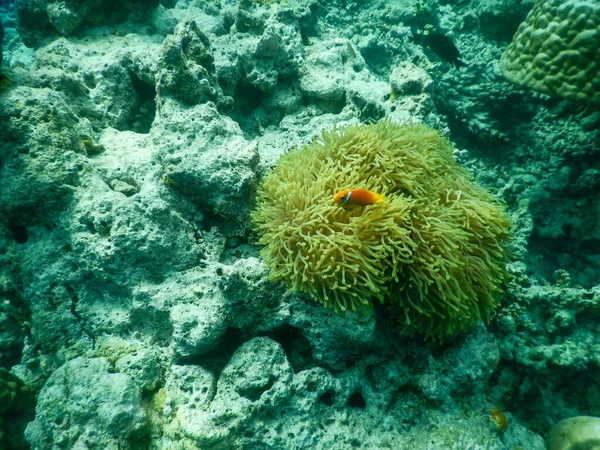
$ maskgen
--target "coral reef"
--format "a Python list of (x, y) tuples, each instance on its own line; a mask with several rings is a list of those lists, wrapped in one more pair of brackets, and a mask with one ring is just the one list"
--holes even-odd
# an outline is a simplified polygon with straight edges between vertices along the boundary
[[(598, 368), (600, 361), (597, 351), (600, 345), (596, 330), (597, 322), (600, 317), (600, 292), (597, 287), (590, 289), (575, 288), (569, 287), (569, 275), (564, 271), (557, 275), (557, 286), (530, 286), (526, 279), (520, 278), (519, 294), (511, 299), (511, 306), (501, 311), (494, 327), (502, 338), (499, 342), (500, 351), (507, 364), (497, 372), (499, 381), (495, 395), (499, 399), (528, 398), (518, 414), (527, 415), (535, 411), (545, 411), (536, 415), (532, 425), (537, 429), (543, 429), (561, 418), (562, 410), (579, 411), (583, 414), (596, 414), (600, 406), (600, 391), (593, 381), (599, 374)], [(519, 384), (513, 384), (514, 379), (520, 377), (524, 380)]]
[[(599, 268), (598, 156), (600, 114), (587, 106), (519, 88), (503, 78), (497, 62), (535, 1), (413, 1), (403, 2), (183, 0), (139, 1), (20, 0), (0, 3), (0, 23), (4, 31), (0, 93), (0, 367), (0, 379), (38, 394), (35, 408), (11, 406), (1, 420), (6, 439), (0, 446), (20, 450), (70, 447), (173, 450), (250, 448), (331, 450), (399, 448), (458, 450), (469, 448), (542, 450), (551, 426), (570, 416), (600, 416), (596, 330)], [(514, 226), (515, 260), (506, 267), (515, 277), (489, 325), (481, 321), (442, 343), (401, 335), (403, 315), (388, 302), (358, 314), (337, 314), (274, 282), (253, 240), (251, 217), (258, 183), (288, 149), (308, 145), (323, 132), (376, 121), (385, 116), (396, 123), (425, 123), (443, 137), (450, 167), (458, 160), (474, 179), (504, 201)], [(415, 43), (411, 37), (427, 28), (450, 37), (469, 66), (458, 71)], [(489, 417), (500, 409), (508, 428)], [(409, 193), (395, 193), (391, 201), (409, 200)]]
[[(295, 290), (305, 292), (325, 306), (344, 311), (372, 305), (372, 299), (398, 304), (406, 333), (420, 332), (427, 337), (441, 338), (463, 330), (482, 318), (488, 320), (496, 306), (499, 288), (506, 275), (504, 265), (507, 261), (507, 240), (510, 223), (502, 209), (486, 191), (474, 185), (466, 172), (453, 159), (451, 146), (434, 131), (422, 126), (398, 126), (386, 120), (376, 125), (354, 126), (326, 133), (311, 145), (291, 151), (283, 156), (261, 185), (253, 218), (259, 236), (258, 243), (266, 247), (260, 253), (272, 270), (272, 280), (283, 280)], [(364, 188), (386, 195), (386, 202), (347, 213), (330, 199), (339, 189)]]

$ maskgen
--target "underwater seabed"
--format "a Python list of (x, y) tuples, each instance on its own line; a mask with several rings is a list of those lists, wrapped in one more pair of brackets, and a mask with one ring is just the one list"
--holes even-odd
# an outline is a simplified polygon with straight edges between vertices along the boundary
[(70, 1), (0, 0), (0, 450), (88, 448), (132, 450), (246, 449), (581, 450), (600, 442), (600, 95), (599, 54), (600, 4), (590, 0), (459, 1), (189, 0)]

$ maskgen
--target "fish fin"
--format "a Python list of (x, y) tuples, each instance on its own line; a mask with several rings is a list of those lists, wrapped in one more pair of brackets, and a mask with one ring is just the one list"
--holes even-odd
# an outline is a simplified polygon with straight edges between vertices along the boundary
[(467, 67), (468, 65), (463, 61), (457, 58), (457, 59), (454, 60), (454, 64), (457, 70), (460, 70), (460, 67)]
[(376, 203), (380, 203), (384, 202), (386, 198), (385, 194), (380, 194), (378, 200), (377, 198)]
[(346, 197), (341, 204), (342, 207), (345, 207), (348, 203), (351, 197), (352, 193), (351, 189), (347, 194)]

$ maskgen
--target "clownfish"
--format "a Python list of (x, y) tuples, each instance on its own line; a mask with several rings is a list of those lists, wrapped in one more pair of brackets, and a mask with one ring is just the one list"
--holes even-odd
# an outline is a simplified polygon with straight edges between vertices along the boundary
[(335, 202), (347, 210), (350, 210), (360, 206), (364, 206), (376, 203), (381, 203), (385, 199), (385, 195), (378, 194), (374, 192), (364, 189), (344, 189), (346, 190), (341, 190), (334, 194), (333, 198)]

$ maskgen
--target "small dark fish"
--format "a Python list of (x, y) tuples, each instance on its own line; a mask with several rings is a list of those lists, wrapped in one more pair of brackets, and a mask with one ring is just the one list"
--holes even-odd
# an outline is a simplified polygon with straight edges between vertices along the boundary
[(415, 42), (423, 46), (427, 46), (443, 60), (450, 63), (454, 64), (458, 70), (461, 66), (467, 66), (466, 63), (459, 59), (461, 56), (459, 51), (450, 38), (440, 33), (434, 33), (425, 34), (413, 33), (415, 40)]

